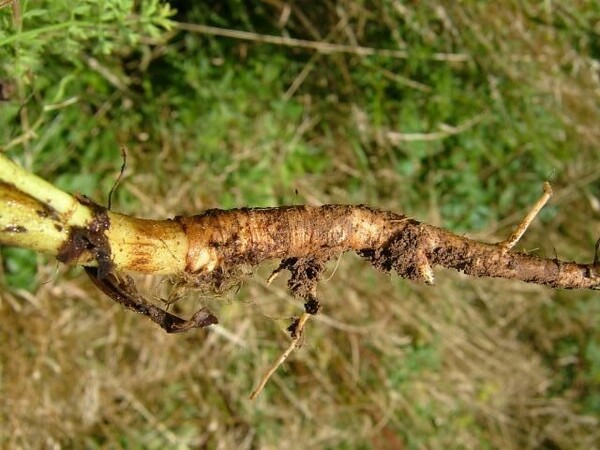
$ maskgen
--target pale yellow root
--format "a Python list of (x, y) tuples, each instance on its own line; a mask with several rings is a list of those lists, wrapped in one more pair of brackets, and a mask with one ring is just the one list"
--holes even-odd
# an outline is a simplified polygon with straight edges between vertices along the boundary
[(253, 391), (249, 397), (250, 400), (255, 400), (262, 391), (271, 377), (286, 360), (298, 345), (303, 336), (305, 326), (311, 314), (304, 312), (298, 321), (295, 336), (286, 349), (266, 372), (262, 378), (257, 388)]
[(505, 252), (513, 248), (521, 238), (540, 211), (545, 205), (552, 195), (552, 189), (549, 183), (545, 182), (543, 186), (543, 194), (536, 202), (528, 213), (518, 226), (515, 229), (509, 238), (497, 244), (505, 250)]

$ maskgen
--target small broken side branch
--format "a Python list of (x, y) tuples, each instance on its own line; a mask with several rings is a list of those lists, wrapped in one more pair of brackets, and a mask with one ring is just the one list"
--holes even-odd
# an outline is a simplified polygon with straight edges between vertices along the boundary
[(218, 323), (217, 318), (205, 308), (199, 309), (189, 320), (185, 320), (168, 312), (146, 300), (143, 296), (138, 293), (134, 282), (130, 277), (111, 273), (100, 276), (98, 268), (94, 267), (85, 267), (85, 271), (88, 276), (97, 287), (109, 297), (129, 309), (146, 316), (156, 323), (168, 333), (181, 333), (196, 328), (201, 328)]

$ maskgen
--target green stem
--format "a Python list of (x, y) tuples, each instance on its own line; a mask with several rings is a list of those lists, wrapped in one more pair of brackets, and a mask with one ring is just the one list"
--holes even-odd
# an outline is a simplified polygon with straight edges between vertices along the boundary
[(0, 154), (0, 242), (4, 244), (30, 248), (37, 251), (56, 255), (60, 247), (68, 236), (69, 226), (85, 226), (92, 218), (92, 213), (89, 207), (83, 205), (70, 195), (62, 191), (51, 184), (28, 172), (4, 156)]
[[(76, 198), (22, 168), (0, 153), (0, 244), (21, 247), (56, 256), (71, 254), (75, 259), (67, 259), (63, 262), (87, 265), (96, 265), (96, 256), (90, 252), (85, 240), (103, 235), (107, 238), (105, 253), (110, 255), (114, 269), (159, 274), (171, 274), (184, 273), (188, 243), (185, 233), (177, 222), (168, 220), (162, 221), (139, 219), (110, 212), (90, 202)], [(99, 214), (106, 217), (106, 229), (98, 228)], [(76, 239), (83, 232), (83, 241)]]

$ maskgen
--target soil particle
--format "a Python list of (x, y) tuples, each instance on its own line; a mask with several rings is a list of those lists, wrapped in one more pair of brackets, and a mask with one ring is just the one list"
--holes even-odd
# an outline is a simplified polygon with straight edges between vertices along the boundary
[(316, 315), (319, 311), (321, 308), (320, 302), (318, 300), (315, 295), (309, 295), (307, 300), (304, 305), (305, 311), (307, 314)]
[(298, 333), (298, 327), (300, 319), (295, 317), (289, 327), (288, 325), (287, 331), (290, 333), (290, 338), (294, 339), (298, 336), (297, 331)]

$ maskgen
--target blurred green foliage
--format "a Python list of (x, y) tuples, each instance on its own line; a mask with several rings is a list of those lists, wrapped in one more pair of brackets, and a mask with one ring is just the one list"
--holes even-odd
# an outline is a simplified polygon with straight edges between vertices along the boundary
[(37, 287), (38, 283), (37, 276), (37, 264), (35, 252), (25, 249), (4, 247), (0, 247), (0, 256), (4, 262), (3, 267), (5, 281), (8, 286), (19, 288), (32, 291)]
[[(21, 134), (19, 105), (27, 107), (30, 124), (39, 119), (40, 138), (25, 145), (27, 157), (44, 176), (55, 178), (62, 188), (105, 196), (118, 163), (120, 144), (149, 155), (166, 135), (180, 146), (170, 155), (184, 175), (201, 168), (226, 179), (215, 203), (229, 208), (240, 203), (261, 205), (293, 200), (294, 180), (308, 173), (322, 176), (325, 193), (334, 187), (350, 192), (348, 202), (367, 201), (400, 193), (402, 208), (418, 212), (435, 191), (444, 223), (457, 231), (479, 230), (534, 201), (543, 180), (559, 177), (563, 166), (580, 148), (578, 142), (568, 138), (572, 131), (561, 119), (560, 104), (549, 92), (543, 93), (529, 76), (526, 63), (517, 77), (490, 53), (490, 43), (474, 29), (454, 30), (447, 27), (431, 5), (403, 14), (389, 2), (363, 4), (374, 16), (364, 24), (361, 40), (379, 48), (395, 48), (400, 43), (409, 55), (405, 60), (375, 55), (366, 59), (352, 55), (316, 56), (299, 49), (254, 44), (187, 33), (170, 34), (172, 18), (278, 35), (280, 31), (268, 5), (245, 6), (238, 2), (175, 4), (178, 14), (166, 4), (117, 0), (108, 2), (22, 2), (22, 27), (18, 34), (9, 14), (3, 11), (0, 44), (3, 70), (11, 81), (19, 85), (19, 94), (3, 106), (6, 119), (0, 129), (0, 136), (5, 145)], [(336, 19), (317, 8), (306, 13), (322, 38)], [(313, 57), (313, 69), (291, 98), (282, 95)], [(431, 138), (395, 142), (385, 137), (387, 132), (421, 133)], [(589, 20), (590, 12), (574, 18), (564, 15), (578, 34)], [(382, 167), (393, 171), (402, 189), (378, 179)], [(312, 40), (300, 22), (289, 21), (288, 31)], [(436, 138), (435, 134), (466, 124), (465, 129)], [(339, 174), (339, 165), (353, 165), (351, 173)], [(398, 28), (377, 26), (381, 16)], [(15, 144), (12, 155), (22, 155), (24, 147)], [(339, 145), (352, 147), (350, 161)], [(299, 135), (298, 130), (307, 119), (311, 124)], [(234, 185), (242, 195), (229, 192)]]

